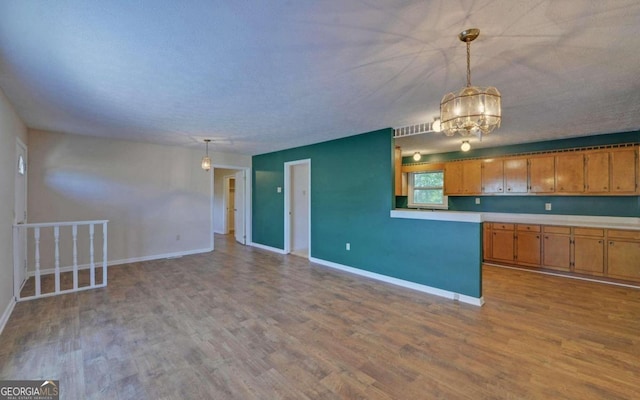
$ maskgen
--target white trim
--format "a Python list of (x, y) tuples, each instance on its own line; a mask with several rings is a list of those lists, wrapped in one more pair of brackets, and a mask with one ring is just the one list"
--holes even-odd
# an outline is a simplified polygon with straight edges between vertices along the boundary
[(288, 254), (291, 253), (291, 233), (290, 229), (291, 223), (290, 213), (291, 209), (291, 170), (294, 166), (306, 164), (308, 165), (308, 175), (307, 179), (308, 185), (308, 219), (307, 223), (308, 229), (308, 258), (311, 258), (311, 159), (307, 158), (284, 163), (284, 176), (285, 174), (284, 184), (284, 254)]
[(481, 306), (485, 303), (483, 297), (478, 298), (454, 292), (428, 286), (368, 271), (339, 264), (333, 262), (311, 257), (310, 261), (321, 265), (358, 275), (384, 282), (407, 288), (426, 293), (450, 299), (477, 306)]
[(257, 243), (252, 242), (248, 242), (250, 246), (269, 251), (280, 254), (286, 254), (284, 251), (284, 250), (269, 246), (264, 245)]
[(235, 179), (235, 173), (230, 175), (224, 175), (223, 178), (222, 215), (222, 231), (217, 233), (227, 234), (230, 233), (228, 217), (229, 212), (228, 207), (229, 209), (230, 185), (230, 179)]
[(15, 224), (12, 226), (17, 227), (31, 228), (40, 227), (49, 227), (62, 226), (85, 225), (100, 225), (106, 222), (109, 222), (109, 220), (90, 220), (84, 221), (67, 221), (61, 222), (39, 223)]
[(390, 217), (394, 218), (415, 219), (444, 221), (478, 223), (482, 222), (482, 213), (457, 211), (439, 211), (417, 210), (401, 210), (398, 209), (390, 211)]
[(540, 274), (560, 277), (586, 281), (603, 284), (607, 284), (615, 286), (618, 286), (636, 289), (640, 289), (640, 285), (628, 284), (604, 280), (601, 280), (596, 278), (582, 277), (583, 276), (566, 275), (561, 273), (557, 273), (549, 271), (544, 271), (526, 268), (521, 268), (519, 267), (502, 265), (485, 262), (483, 262), (483, 265), (515, 270)]
[(0, 335), (1, 335), (13, 311), (16, 304), (16, 302), (15, 297), (12, 297), (9, 303), (5, 309), (1, 317), (0, 318)]
[[(178, 258), (183, 256), (206, 253), (213, 251), (213, 248), (205, 248), (179, 252), (167, 253), (157, 255), (138, 257), (116, 260), (107, 261), (107, 266), (112, 266), (126, 264), (163, 259)], [(40, 269), (40, 275), (44, 275), (53, 274), (55, 270), (54, 268), (48, 268), (46, 269)], [(73, 271), (73, 266), (60, 267), (60, 272), (69, 272)], [(78, 270), (90, 269), (90, 264), (83, 264), (78, 266)], [(29, 277), (34, 277), (34, 271), (29, 271)], [(102, 266), (96, 266), (97, 269)]]

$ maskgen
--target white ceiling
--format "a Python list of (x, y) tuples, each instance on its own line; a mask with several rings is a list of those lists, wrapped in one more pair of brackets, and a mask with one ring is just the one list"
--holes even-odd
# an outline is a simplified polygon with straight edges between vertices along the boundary
[[(378, 129), (431, 121), (439, 112), (439, 102), (446, 92), (459, 90), (466, 82), (465, 46), (456, 35), (465, 28), (478, 27), (482, 34), (472, 45), (472, 84), (497, 87), (503, 95), (503, 126), (473, 147), (484, 147), (640, 129), (640, 2), (636, 0), (448, 0), (202, 1), (148, 0), (137, 1), (39, 0), (1, 0), (0, 5), (0, 86), (29, 128), (189, 146), (201, 145), (202, 138), (213, 138), (213, 150), (253, 154), (304, 145)], [(418, 150), (427, 153), (458, 150), (462, 137), (447, 138), (442, 134), (427, 134), (399, 141), (406, 155)]]

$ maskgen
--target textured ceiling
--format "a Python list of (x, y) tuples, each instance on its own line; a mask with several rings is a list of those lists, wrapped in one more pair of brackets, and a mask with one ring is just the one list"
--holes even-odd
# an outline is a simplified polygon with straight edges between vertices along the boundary
[[(472, 84), (497, 87), (503, 95), (503, 126), (480, 142), (471, 138), (475, 148), (640, 129), (640, 4), (637, 0), (505, 1), (419, 0), (236, 1), (114, 0), (1, 0), (0, 5), (0, 86), (29, 128), (189, 146), (211, 137), (214, 150), (248, 154), (256, 154), (332, 139), (377, 129), (431, 121), (439, 112), (439, 103), (444, 93), (459, 90), (465, 83), (465, 46), (456, 38), (459, 31), (476, 26), (482, 33), (472, 45)], [(427, 153), (457, 150), (462, 139), (433, 133), (399, 140), (405, 154), (418, 150)]]

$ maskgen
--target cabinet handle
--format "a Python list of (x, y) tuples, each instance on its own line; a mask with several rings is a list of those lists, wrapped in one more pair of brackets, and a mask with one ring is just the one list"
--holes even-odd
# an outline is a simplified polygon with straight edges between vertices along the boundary
[(535, 237), (538, 239), (541, 237), (538, 235)]
[(599, 240), (598, 243), (601, 244), (602, 244), (602, 240)]
[(548, 239), (550, 237), (546, 236), (545, 235), (545, 239)]
[(607, 186), (604, 186), (603, 189), (606, 190), (607, 190)]

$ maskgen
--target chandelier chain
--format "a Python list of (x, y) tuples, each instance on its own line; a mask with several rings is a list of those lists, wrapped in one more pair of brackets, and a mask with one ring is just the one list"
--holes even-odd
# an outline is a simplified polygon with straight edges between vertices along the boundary
[(470, 41), (468, 41), (466, 42), (467, 62), (467, 87), (470, 87), (471, 85), (471, 79), (470, 60)]

